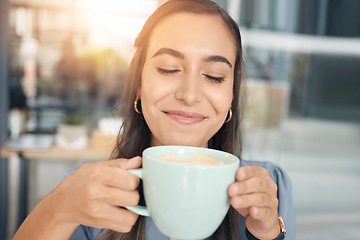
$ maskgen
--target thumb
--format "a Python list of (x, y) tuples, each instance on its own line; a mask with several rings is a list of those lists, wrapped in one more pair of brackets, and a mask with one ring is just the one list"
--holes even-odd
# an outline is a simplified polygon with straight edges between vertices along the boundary
[(114, 159), (106, 162), (110, 166), (121, 168), (124, 169), (133, 169), (141, 167), (142, 163), (142, 158), (139, 156), (137, 156), (130, 159), (121, 158), (119, 159)]
[(142, 163), (142, 158), (143, 157), (138, 156), (134, 157), (128, 160), (126, 163), (125, 169), (132, 169), (141, 167)]

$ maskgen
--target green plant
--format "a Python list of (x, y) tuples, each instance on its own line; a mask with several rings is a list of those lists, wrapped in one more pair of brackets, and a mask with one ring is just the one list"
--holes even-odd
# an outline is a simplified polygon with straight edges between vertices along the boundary
[(67, 125), (71, 125), (75, 126), (78, 125), (82, 125), (83, 123), (81, 116), (77, 114), (73, 114), (71, 115), (65, 116), (63, 120), (63, 123)]

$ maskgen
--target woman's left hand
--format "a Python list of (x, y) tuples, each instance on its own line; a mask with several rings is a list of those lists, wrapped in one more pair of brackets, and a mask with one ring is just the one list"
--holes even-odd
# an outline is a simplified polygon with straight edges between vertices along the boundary
[(258, 239), (275, 239), (280, 233), (280, 229), (278, 219), (278, 211), (277, 186), (269, 175), (268, 171), (264, 168), (256, 166), (246, 166), (238, 169), (236, 176), (236, 182), (231, 185), (228, 190), (228, 193), (231, 198), (231, 204), (240, 214), (246, 218), (246, 225), (249, 232)]

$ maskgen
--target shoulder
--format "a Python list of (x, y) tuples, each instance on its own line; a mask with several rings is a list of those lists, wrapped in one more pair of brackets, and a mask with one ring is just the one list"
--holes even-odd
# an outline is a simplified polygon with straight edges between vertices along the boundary
[[(73, 233), (69, 240), (90, 240), (97, 239), (103, 230), (104, 229), (99, 229), (97, 228), (80, 225), (79, 225)], [(102, 240), (105, 238), (100, 238), (100, 240)]]
[(269, 170), (271, 171), (278, 170), (282, 171), (280, 167), (277, 165), (271, 162), (267, 161), (253, 161), (241, 159), (240, 162), (240, 167), (249, 166), (257, 166), (266, 168), (269, 172)]
[(78, 169), (81, 165), (78, 166), (74, 167), (73, 167), (69, 169), (66, 170), (64, 174), (66, 178), (68, 176)]
[(240, 163), (240, 167), (249, 166), (257, 166), (265, 168), (269, 173), (270, 177), (274, 180), (273, 181), (279, 185), (284, 186), (284, 184), (287, 185), (291, 186), (291, 181), (289, 177), (285, 171), (279, 166), (271, 162), (267, 161), (250, 161), (241, 159)]

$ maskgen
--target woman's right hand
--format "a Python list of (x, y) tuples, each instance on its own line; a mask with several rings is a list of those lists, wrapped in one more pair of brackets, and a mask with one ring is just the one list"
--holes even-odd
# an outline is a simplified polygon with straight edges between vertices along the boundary
[(124, 208), (126, 206), (134, 206), (138, 204), (139, 200), (139, 194), (137, 190), (139, 183), (139, 178), (125, 170), (128, 169), (140, 168), (142, 161), (141, 157), (135, 157), (131, 159), (118, 159), (107, 161), (102, 161), (83, 165), (60, 183), (56, 189), (47, 196), (52, 203), (57, 215), (58, 220), (74, 226), (81, 224), (98, 228), (104, 228), (114, 230), (118, 232), (129, 232), (137, 220), (138, 215)]

